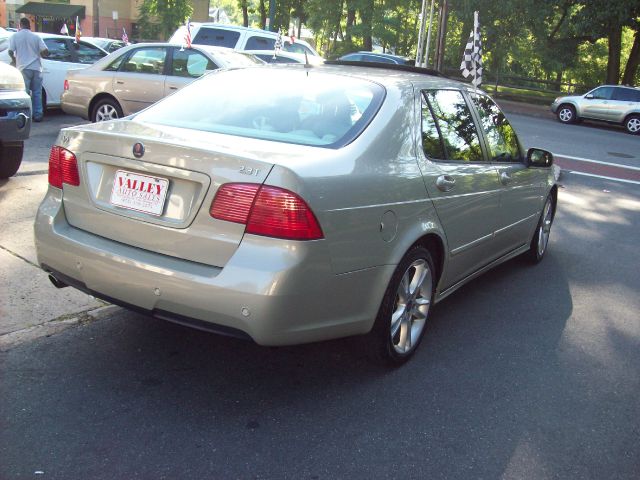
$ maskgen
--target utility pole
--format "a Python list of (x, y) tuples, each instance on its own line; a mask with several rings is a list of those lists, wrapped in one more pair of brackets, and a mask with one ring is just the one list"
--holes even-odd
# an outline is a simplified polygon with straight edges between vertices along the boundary
[(270, 0), (269, 3), (269, 17), (268, 21), (267, 30), (271, 31), (275, 31), (274, 27), (275, 13), (275, 0)]
[(99, 0), (93, 0), (93, 36), (96, 37), (100, 37), (99, 24)]
[(444, 65), (444, 61), (446, 42), (446, 38), (448, 19), (448, 0), (443, 0), (440, 7), (439, 20), (439, 27), (436, 47), (435, 68), (437, 71), (442, 72)]

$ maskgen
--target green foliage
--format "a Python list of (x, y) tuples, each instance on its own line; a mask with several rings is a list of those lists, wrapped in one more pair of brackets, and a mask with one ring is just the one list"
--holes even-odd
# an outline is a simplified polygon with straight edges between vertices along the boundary
[(189, 0), (143, 0), (139, 10), (139, 15), (138, 22), (141, 37), (145, 39), (156, 39), (160, 37), (163, 39), (168, 39), (174, 31), (188, 19), (193, 14), (193, 8)]

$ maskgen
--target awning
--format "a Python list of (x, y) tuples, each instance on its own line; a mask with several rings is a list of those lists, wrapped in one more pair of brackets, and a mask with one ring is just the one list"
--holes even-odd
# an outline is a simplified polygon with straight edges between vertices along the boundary
[(16, 13), (21, 13), (34, 15), (40, 17), (73, 18), (77, 16), (81, 18), (85, 18), (85, 6), (54, 3), (47, 3), (29, 2), (16, 9)]

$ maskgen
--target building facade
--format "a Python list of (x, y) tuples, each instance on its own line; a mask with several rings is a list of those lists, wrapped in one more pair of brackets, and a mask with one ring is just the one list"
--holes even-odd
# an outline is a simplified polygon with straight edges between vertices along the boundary
[[(51, 33), (60, 33), (66, 23), (69, 35), (75, 35), (76, 16), (79, 21), (82, 35), (109, 38), (121, 38), (124, 28), (131, 39), (135, 39), (136, 25), (139, 10), (142, 0), (47, 0), (36, 2), (17, 0), (0, 0), (0, 26), (16, 27), (21, 16), (26, 16), (30, 19), (35, 31)], [(208, 21), (209, 0), (191, 0), (194, 11), (192, 21)]]

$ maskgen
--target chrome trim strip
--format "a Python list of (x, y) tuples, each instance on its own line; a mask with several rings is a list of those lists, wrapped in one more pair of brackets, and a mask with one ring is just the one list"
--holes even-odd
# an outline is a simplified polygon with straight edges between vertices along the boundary
[(537, 214), (533, 214), (527, 217), (507, 226), (500, 229), (496, 230), (495, 234), (499, 234), (515, 226), (528, 221), (533, 218), (538, 216), (539, 214), (538, 212)]
[(486, 235), (475, 240), (469, 243), (452, 250), (451, 251), (451, 255), (453, 256), (459, 253), (475, 246), (480, 243), (493, 237), (493, 233)]

